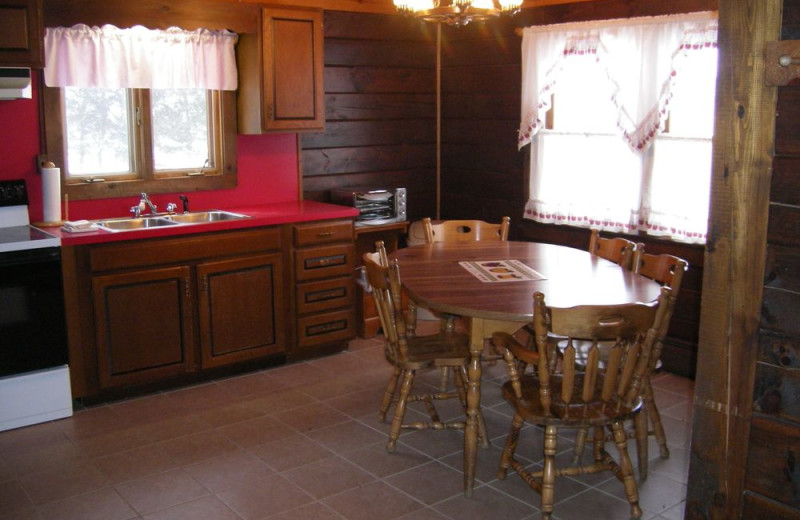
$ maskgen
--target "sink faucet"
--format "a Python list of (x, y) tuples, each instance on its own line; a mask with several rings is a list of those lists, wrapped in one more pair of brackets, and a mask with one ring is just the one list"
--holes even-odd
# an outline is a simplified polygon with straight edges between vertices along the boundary
[(149, 209), (151, 214), (154, 215), (157, 213), (157, 207), (153, 204), (148, 195), (144, 191), (141, 194), (141, 199), (138, 206), (141, 212), (144, 208), (145, 204)]

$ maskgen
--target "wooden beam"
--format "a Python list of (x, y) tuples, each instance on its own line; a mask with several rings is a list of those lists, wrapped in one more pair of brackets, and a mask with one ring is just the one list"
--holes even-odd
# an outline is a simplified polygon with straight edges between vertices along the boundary
[(719, 0), (719, 56), (709, 237), (705, 261), (697, 372), (695, 391), (693, 432), (686, 512), (687, 519), (731, 519), (740, 517), (747, 455), (764, 272), (772, 156), (775, 132), (776, 88), (765, 85), (765, 43), (779, 38), (782, 0)]

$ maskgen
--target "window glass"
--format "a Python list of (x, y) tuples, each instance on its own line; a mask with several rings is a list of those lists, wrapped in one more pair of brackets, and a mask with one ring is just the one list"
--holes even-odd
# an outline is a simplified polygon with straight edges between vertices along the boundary
[(206, 90), (202, 89), (151, 89), (151, 96), (153, 135), (153, 157), (155, 171), (187, 169), (200, 169), (211, 161), (209, 130), (209, 111)]
[(127, 174), (133, 170), (133, 156), (131, 148), (131, 121), (129, 109), (130, 104), (126, 89), (82, 88), (66, 87), (64, 91), (66, 139), (66, 170), (70, 176), (83, 176), (100, 174), (104, 176)]

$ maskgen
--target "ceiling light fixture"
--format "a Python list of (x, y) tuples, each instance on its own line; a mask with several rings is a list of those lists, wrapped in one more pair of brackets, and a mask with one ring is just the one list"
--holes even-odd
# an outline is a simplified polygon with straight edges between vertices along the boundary
[(395, 7), (400, 11), (430, 22), (443, 23), (455, 26), (462, 26), (474, 21), (484, 21), (505, 14), (513, 15), (519, 11), (521, 4), (521, 0), (393, 0)]

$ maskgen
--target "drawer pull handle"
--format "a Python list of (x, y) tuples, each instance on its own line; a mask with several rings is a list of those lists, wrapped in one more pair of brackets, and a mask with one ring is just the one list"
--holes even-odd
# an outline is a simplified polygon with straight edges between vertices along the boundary
[(332, 231), (327, 231), (325, 232), (320, 232), (318, 233), (318, 237), (323, 238), (333, 236), (336, 234)]
[(306, 294), (306, 303), (312, 303), (321, 302), (327, 300), (342, 298), (346, 296), (346, 288), (336, 288), (338, 289), (333, 289), (321, 291), (310, 292)]
[(306, 328), (306, 336), (308, 337), (315, 336), (332, 332), (344, 330), (347, 328), (347, 320), (344, 319), (310, 326)]
[(304, 265), (305, 269), (309, 270), (328, 267), (334, 265), (342, 265), (346, 264), (346, 255), (334, 255), (330, 256), (312, 258), (305, 260)]

